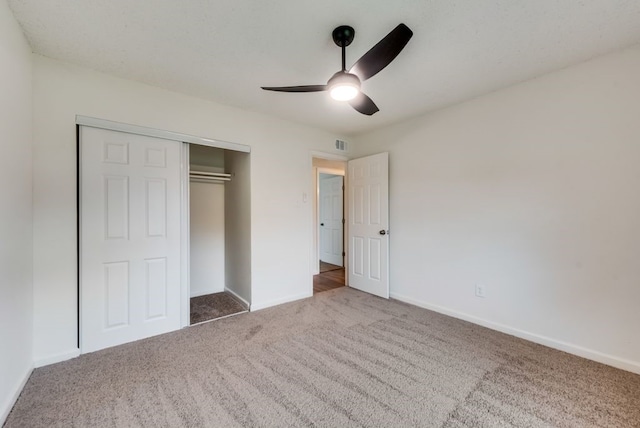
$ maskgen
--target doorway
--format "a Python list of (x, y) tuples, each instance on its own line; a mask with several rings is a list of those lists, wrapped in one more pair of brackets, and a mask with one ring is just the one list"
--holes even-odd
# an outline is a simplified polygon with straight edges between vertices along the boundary
[[(384, 152), (376, 154), (349, 160), (341, 156), (320, 153), (312, 155), (314, 190), (319, 193), (319, 177), (321, 173), (343, 175), (345, 186), (344, 198), (345, 226), (343, 243), (344, 247), (344, 269), (346, 273), (343, 284), (384, 298), (389, 298), (389, 154)], [(319, 223), (318, 198), (314, 198), (314, 231), (313, 264), (314, 280), (327, 273), (320, 272)]]
[(329, 264), (338, 267), (344, 267), (344, 213), (343, 206), (344, 199), (343, 195), (344, 189), (343, 185), (344, 177), (339, 175), (321, 173), (319, 174), (318, 199), (319, 225), (319, 258), (321, 263)]
[(346, 166), (346, 160), (328, 159), (313, 157), (314, 188), (316, 197), (314, 201), (314, 237), (315, 245), (313, 287), (313, 294), (326, 291), (345, 286), (346, 282), (345, 269), (346, 265), (345, 224), (345, 198), (344, 194)]
[[(226, 263), (227, 218), (225, 215), (227, 199), (233, 198), (233, 189), (227, 188), (231, 181), (240, 178), (226, 171), (225, 159), (227, 150), (219, 148), (193, 144), (189, 144), (189, 310), (189, 324), (194, 325), (248, 312), (249, 302), (242, 297), (239, 290), (231, 283), (227, 284)], [(236, 217), (237, 213), (229, 213)]]

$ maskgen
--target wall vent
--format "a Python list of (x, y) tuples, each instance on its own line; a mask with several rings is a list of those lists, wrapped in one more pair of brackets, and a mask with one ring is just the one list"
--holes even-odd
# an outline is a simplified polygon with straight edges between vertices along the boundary
[(335, 148), (338, 150), (342, 151), (346, 151), (348, 150), (347, 146), (348, 146), (347, 142), (346, 142), (342, 140), (336, 140), (335, 143)]

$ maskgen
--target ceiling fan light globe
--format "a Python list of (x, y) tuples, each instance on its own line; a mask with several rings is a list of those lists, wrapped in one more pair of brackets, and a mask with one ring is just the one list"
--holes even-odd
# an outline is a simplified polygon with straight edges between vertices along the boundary
[(341, 101), (348, 101), (353, 99), (357, 96), (359, 92), (359, 88), (355, 85), (348, 83), (341, 83), (333, 86), (330, 90), (330, 95), (334, 100)]
[(353, 74), (348, 73), (344, 71), (339, 71), (332, 76), (327, 85), (332, 98), (339, 101), (348, 101), (353, 99), (360, 93), (360, 81), (358, 77)]

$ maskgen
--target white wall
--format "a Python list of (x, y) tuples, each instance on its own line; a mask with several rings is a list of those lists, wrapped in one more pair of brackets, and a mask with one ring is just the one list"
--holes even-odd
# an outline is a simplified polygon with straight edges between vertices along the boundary
[(33, 367), (33, 348), (32, 229), (32, 133), (32, 77), (31, 50), (5, 1), (0, 1), (0, 196), (0, 375), (0, 426), (5, 419)]
[(190, 182), (190, 189), (190, 276), (190, 296), (195, 297), (224, 291), (225, 285), (225, 218), (224, 214), (225, 188), (224, 183), (202, 182)]
[[(358, 155), (390, 151), (391, 291), (393, 296), (640, 373), (640, 307), (640, 61), (640, 46), (585, 63), (356, 139)], [(473, 286), (479, 282), (486, 286), (487, 298), (476, 298)]]
[(303, 194), (310, 191), (311, 150), (336, 153), (332, 147), (337, 136), (264, 115), (228, 107), (99, 73), (83, 68), (34, 55), (34, 288), (35, 334), (34, 341), (36, 364), (44, 364), (67, 358), (77, 353), (76, 334), (76, 234), (75, 115), (83, 115), (244, 144), (251, 146), (251, 269), (252, 275), (251, 303), (263, 307), (309, 295), (311, 276), (310, 258), (311, 238), (311, 204), (303, 202)]

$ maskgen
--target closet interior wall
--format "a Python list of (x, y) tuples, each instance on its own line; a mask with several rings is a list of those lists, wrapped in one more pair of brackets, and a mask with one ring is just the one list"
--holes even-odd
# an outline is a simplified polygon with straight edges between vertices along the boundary
[(250, 308), (252, 291), (251, 227), (251, 187), (250, 164), (250, 153), (229, 150), (225, 150), (224, 160), (226, 172), (231, 174), (231, 180), (225, 184), (225, 262), (226, 290), (232, 293), (244, 303), (246, 307)]
[[(225, 291), (225, 181), (219, 180), (203, 180), (191, 177), (189, 184), (190, 234), (190, 298)], [(190, 144), (189, 151), (190, 175), (194, 172), (217, 173), (224, 173), (224, 149)]]

